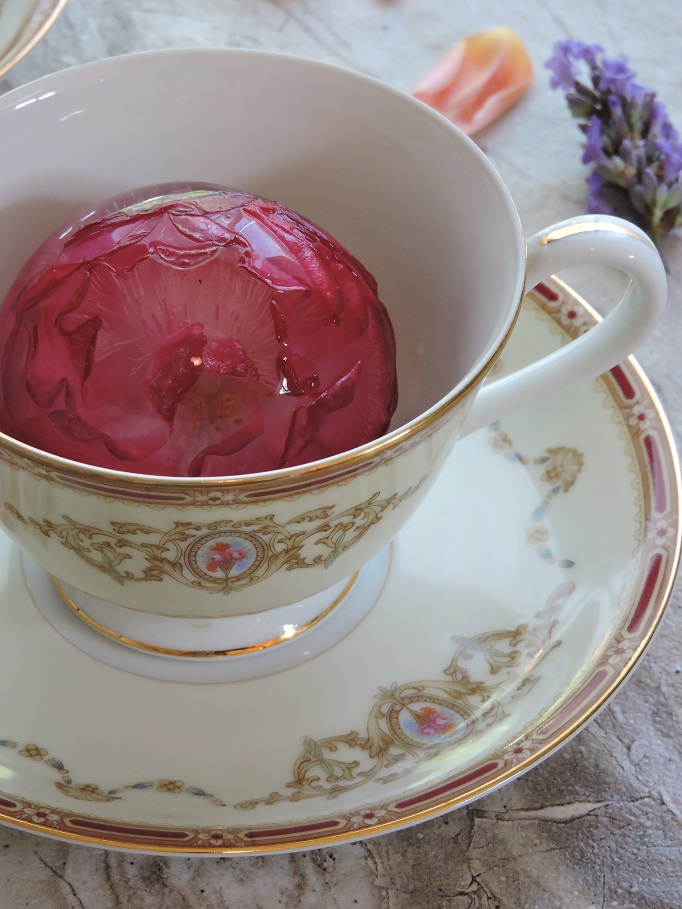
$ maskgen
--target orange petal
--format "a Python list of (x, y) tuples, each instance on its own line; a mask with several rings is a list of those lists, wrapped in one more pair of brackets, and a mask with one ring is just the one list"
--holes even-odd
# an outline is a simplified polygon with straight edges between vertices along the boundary
[(533, 76), (532, 64), (521, 39), (510, 28), (498, 28), (461, 39), (422, 81), (412, 94), (444, 115), (463, 131), (470, 135), (489, 125), (516, 102), (528, 88)]

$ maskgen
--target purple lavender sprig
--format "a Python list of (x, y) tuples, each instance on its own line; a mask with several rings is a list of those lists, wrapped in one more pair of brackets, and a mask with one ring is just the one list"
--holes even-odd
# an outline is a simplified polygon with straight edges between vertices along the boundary
[(593, 167), (587, 179), (588, 190), (587, 207), (589, 212), (611, 214), (629, 219), (645, 230), (658, 246), (665, 235), (682, 225), (682, 145), (662, 103), (656, 100), (655, 92), (638, 84), (625, 58), (607, 59), (601, 46), (570, 39), (555, 43), (552, 55), (544, 65), (551, 71), (550, 86), (565, 91), (568, 106), (585, 136), (582, 162)]

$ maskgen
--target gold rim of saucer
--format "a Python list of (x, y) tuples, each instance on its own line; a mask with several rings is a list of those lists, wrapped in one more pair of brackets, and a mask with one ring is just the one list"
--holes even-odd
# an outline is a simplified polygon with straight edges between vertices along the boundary
[(84, 622), (98, 632), (119, 643), (134, 649), (163, 656), (191, 659), (208, 659), (253, 654), (290, 641), (309, 630), (320, 622), (341, 604), (356, 583), (360, 572), (358, 570), (352, 575), (339, 595), (320, 613), (306, 623), (278, 636), (256, 644), (214, 651), (184, 650), (161, 647), (144, 643), (116, 632), (87, 615), (65, 591), (56, 577), (51, 576), (51, 580), (62, 601)]

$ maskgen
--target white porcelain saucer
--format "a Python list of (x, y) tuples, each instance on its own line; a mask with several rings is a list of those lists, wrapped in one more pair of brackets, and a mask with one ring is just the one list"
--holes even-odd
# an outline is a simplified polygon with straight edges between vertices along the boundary
[[(18, 553), (4, 537), (0, 544), (0, 821), (33, 832), (112, 849), (203, 855), (289, 851), (362, 838), (413, 824), (472, 800), (535, 765), (579, 730), (618, 688), (644, 652), (669, 599), (680, 551), (678, 466), (665, 418), (644, 376), (632, 360), (605, 376), (461, 442), (431, 494), (393, 544), (387, 580), (370, 612), (340, 642), (306, 662), (261, 678), (199, 684), (149, 679), (109, 665), (77, 648), (46, 621), (27, 590)], [(529, 297), (503, 361), (509, 369), (592, 325), (592, 312), (566, 286), (552, 280)]]
[(65, 5), (67, 0), (4, 0), (0, 5), (0, 78), (4, 75), (28, 53), (50, 28)]

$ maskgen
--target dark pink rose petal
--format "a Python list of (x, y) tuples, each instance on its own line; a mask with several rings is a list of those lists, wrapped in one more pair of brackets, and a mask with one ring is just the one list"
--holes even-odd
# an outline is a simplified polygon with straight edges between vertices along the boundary
[(357, 362), (349, 371), (311, 401), (298, 407), (293, 413), (284, 451), (283, 460), (285, 464), (296, 463), (302, 451), (315, 445), (325, 420), (333, 413), (347, 407), (354, 400), (361, 368)]
[(86, 381), (93, 367), (97, 335), (102, 324), (102, 319), (98, 316), (93, 316), (71, 329), (64, 329), (64, 334), (68, 341), (70, 350), (70, 358), (81, 378), (81, 384)]
[(203, 356), (203, 364), (205, 368), (220, 375), (242, 378), (253, 383), (259, 379), (259, 373), (257, 367), (250, 358), (239, 339), (235, 337), (226, 337), (213, 342), (205, 349)]
[(206, 346), (207, 340), (201, 324), (195, 324), (180, 330), (158, 347), (150, 370), (144, 381), (143, 386), (158, 413), (168, 421), (172, 422), (182, 397), (189, 391), (198, 379), (203, 368), (202, 355)]

